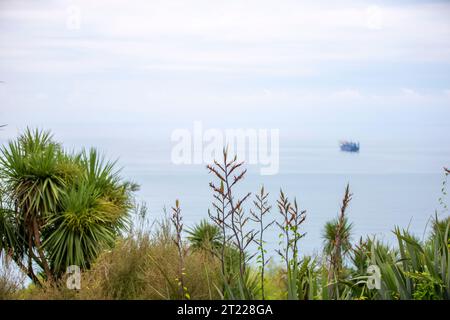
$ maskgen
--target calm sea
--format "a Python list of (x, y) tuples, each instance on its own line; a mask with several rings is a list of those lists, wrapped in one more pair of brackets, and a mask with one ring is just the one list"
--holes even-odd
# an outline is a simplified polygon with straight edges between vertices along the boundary
[[(307, 211), (307, 219), (302, 228), (306, 234), (301, 243), (303, 252), (308, 254), (318, 252), (322, 244), (322, 233), (325, 222), (337, 216), (346, 184), (349, 183), (353, 197), (347, 214), (354, 227), (353, 240), (358, 240), (360, 236), (375, 235), (380, 239), (393, 244), (394, 238), (392, 232), (394, 226), (407, 228), (418, 236), (423, 237), (426, 231), (427, 224), (436, 211), (442, 211), (438, 200), (441, 196), (442, 183), (445, 178), (441, 169), (450, 160), (450, 151), (439, 148), (420, 148), (392, 146), (363, 145), (359, 154), (341, 152), (334, 141), (328, 145), (317, 146), (308, 144), (286, 147), (280, 149), (280, 173), (272, 176), (261, 176), (257, 166), (249, 166), (249, 173), (237, 190), (239, 194), (258, 191), (262, 184), (270, 194), (269, 198), (273, 208), (270, 216), (275, 219), (280, 215), (276, 209), (276, 201), (281, 187), (291, 200), (296, 198), (301, 208)], [(170, 165), (170, 150), (163, 148), (146, 148), (142, 146), (137, 154), (122, 157), (123, 175), (140, 184), (139, 198), (147, 203), (150, 216), (156, 218), (161, 217), (164, 207), (170, 208), (176, 199), (180, 200), (182, 206), (185, 224), (188, 228), (207, 216), (208, 210), (211, 206), (212, 196), (208, 184), (216, 178), (202, 165), (178, 166)], [(278, 242), (278, 229), (274, 227), (268, 230), (266, 239), (273, 254)]]

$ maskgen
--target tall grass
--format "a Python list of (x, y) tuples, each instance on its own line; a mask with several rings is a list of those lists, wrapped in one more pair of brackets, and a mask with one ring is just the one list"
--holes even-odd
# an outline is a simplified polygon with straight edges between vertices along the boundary
[(17, 299), (19, 295), (20, 290), (23, 289), (24, 284), (25, 276), (18, 271), (8, 257), (0, 257), (0, 300)]
[[(34, 286), (25, 292), (23, 297), (30, 299), (165, 299), (181, 299), (180, 286), (180, 259), (178, 247), (173, 240), (176, 236), (169, 218), (164, 218), (154, 225), (152, 230), (137, 232), (118, 241), (113, 249), (103, 252), (92, 266), (90, 270), (83, 272), (80, 291), (76, 292), (66, 289), (64, 278), (56, 285), (45, 284), (41, 287)], [(214, 283), (220, 283), (220, 267), (219, 260), (213, 256), (197, 250), (188, 250), (183, 261), (184, 267), (183, 284), (189, 291), (189, 298), (196, 299), (219, 299), (220, 295), (214, 288)], [(186, 299), (185, 290), (183, 294)]]

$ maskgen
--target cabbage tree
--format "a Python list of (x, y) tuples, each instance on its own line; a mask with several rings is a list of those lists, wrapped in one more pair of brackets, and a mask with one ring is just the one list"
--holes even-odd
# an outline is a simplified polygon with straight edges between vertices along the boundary
[(112, 246), (120, 233), (127, 228), (129, 220), (129, 210), (131, 206), (131, 193), (136, 187), (121, 180), (115, 162), (106, 161), (93, 149), (79, 153), (68, 153), (63, 149), (61, 144), (54, 141), (50, 133), (45, 131), (27, 129), (24, 133), (0, 149), (0, 252), (10, 257), (34, 282), (39, 283), (43, 280), (53, 281), (60, 277), (69, 265), (77, 265), (84, 269), (88, 268), (101, 250)]

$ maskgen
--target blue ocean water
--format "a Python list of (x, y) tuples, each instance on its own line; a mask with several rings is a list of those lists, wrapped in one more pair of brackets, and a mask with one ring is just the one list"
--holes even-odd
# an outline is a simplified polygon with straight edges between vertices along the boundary
[[(349, 220), (353, 223), (353, 240), (357, 241), (359, 237), (374, 236), (394, 245), (394, 237), (392, 231), (395, 225), (406, 228), (421, 238), (426, 235), (426, 229), (430, 219), (435, 213), (444, 214), (438, 200), (442, 195), (441, 188), (445, 177), (441, 168), (450, 160), (450, 152), (441, 148), (396, 147), (373, 145), (362, 146), (361, 152), (357, 154), (341, 152), (336, 143), (319, 146), (307, 143), (280, 148), (280, 174), (268, 176), (261, 176), (257, 166), (248, 166), (249, 172), (237, 189), (237, 194), (254, 193), (263, 185), (270, 194), (269, 199), (273, 207), (269, 219), (277, 219), (279, 215), (275, 204), (281, 187), (291, 200), (296, 198), (302, 210), (306, 210), (306, 220), (302, 227), (306, 235), (301, 241), (302, 252), (306, 254), (318, 253), (321, 249), (323, 229), (325, 222), (336, 217), (339, 211), (346, 184), (349, 183), (353, 198), (347, 212)], [(141, 185), (138, 197), (147, 203), (150, 217), (155, 218), (161, 217), (165, 206), (168, 210), (178, 198), (182, 207), (185, 224), (188, 228), (207, 216), (213, 199), (208, 183), (216, 179), (203, 165), (183, 165), (177, 166), (170, 164), (170, 150), (158, 149), (158, 154), (167, 156), (150, 158), (151, 151), (141, 147), (139, 156), (122, 158), (125, 176)], [(266, 238), (270, 254), (276, 255), (279, 230), (274, 226), (267, 231)], [(252, 206), (250, 201), (246, 205), (247, 210)]]

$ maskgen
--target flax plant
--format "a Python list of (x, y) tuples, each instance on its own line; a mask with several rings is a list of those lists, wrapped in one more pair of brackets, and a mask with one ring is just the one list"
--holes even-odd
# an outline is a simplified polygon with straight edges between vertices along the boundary
[(339, 215), (337, 219), (326, 223), (323, 237), (325, 241), (324, 249), (328, 259), (328, 278), (329, 298), (336, 298), (340, 296), (339, 289), (339, 282), (341, 279), (343, 268), (343, 261), (350, 251), (351, 247), (350, 237), (351, 237), (352, 224), (347, 221), (346, 211), (353, 195), (350, 192), (349, 184), (347, 184), (341, 206)]
[(269, 258), (266, 257), (267, 251), (264, 247), (265, 243), (264, 237), (264, 233), (275, 221), (273, 220), (268, 223), (264, 221), (265, 216), (270, 213), (271, 207), (268, 203), (268, 198), (269, 194), (265, 192), (264, 186), (262, 186), (259, 193), (255, 195), (255, 199), (253, 203), (257, 211), (249, 210), (252, 216), (252, 220), (258, 224), (259, 230), (255, 234), (254, 242), (257, 246), (259, 253), (257, 256), (257, 263), (259, 263), (260, 273), (261, 296), (262, 300), (265, 300), (265, 269), (270, 260), (270, 256)]
[(231, 242), (238, 252), (238, 260), (239, 276), (238, 287), (241, 297), (250, 297), (253, 295), (249, 288), (248, 281), (249, 277), (248, 262), (252, 257), (247, 254), (246, 250), (253, 240), (255, 235), (253, 230), (247, 230), (247, 226), (249, 221), (249, 217), (243, 207), (244, 202), (250, 197), (251, 193), (247, 193), (242, 197), (235, 197), (234, 192), (234, 188), (239, 182), (243, 180), (247, 171), (246, 169), (240, 170), (244, 162), (238, 162), (236, 156), (229, 158), (227, 148), (223, 148), (223, 158), (220, 163), (215, 159), (213, 164), (206, 166), (210, 173), (214, 174), (217, 179), (219, 184), (211, 182), (210, 187), (213, 192), (214, 201), (213, 206), (216, 212), (215, 214), (210, 212), (209, 215), (214, 223), (216, 223), (222, 231), (223, 238), (223, 243), (221, 255), (222, 271), (225, 278), (225, 287), (229, 286), (230, 277), (227, 277), (226, 270), (226, 261), (227, 241)]
[(179, 262), (179, 266), (178, 275), (176, 280), (178, 283), (180, 290), (180, 294), (183, 299), (190, 299), (190, 296), (184, 280), (185, 276), (185, 269), (184, 264), (186, 252), (182, 239), (183, 225), (180, 205), (179, 200), (176, 200), (175, 205), (172, 209), (172, 213), (171, 220), (172, 224), (175, 229), (175, 236), (173, 240), (177, 249)]
[(280, 191), (280, 195), (277, 201), (278, 209), (282, 219), (282, 221), (276, 223), (281, 231), (279, 236), (281, 240), (279, 244), (283, 247), (277, 250), (277, 252), (285, 264), (287, 279), (287, 289), (288, 299), (293, 300), (298, 298), (299, 266), (299, 240), (306, 235), (299, 230), (306, 218), (306, 210), (300, 210), (297, 203), (296, 198), (292, 204), (281, 189)]

